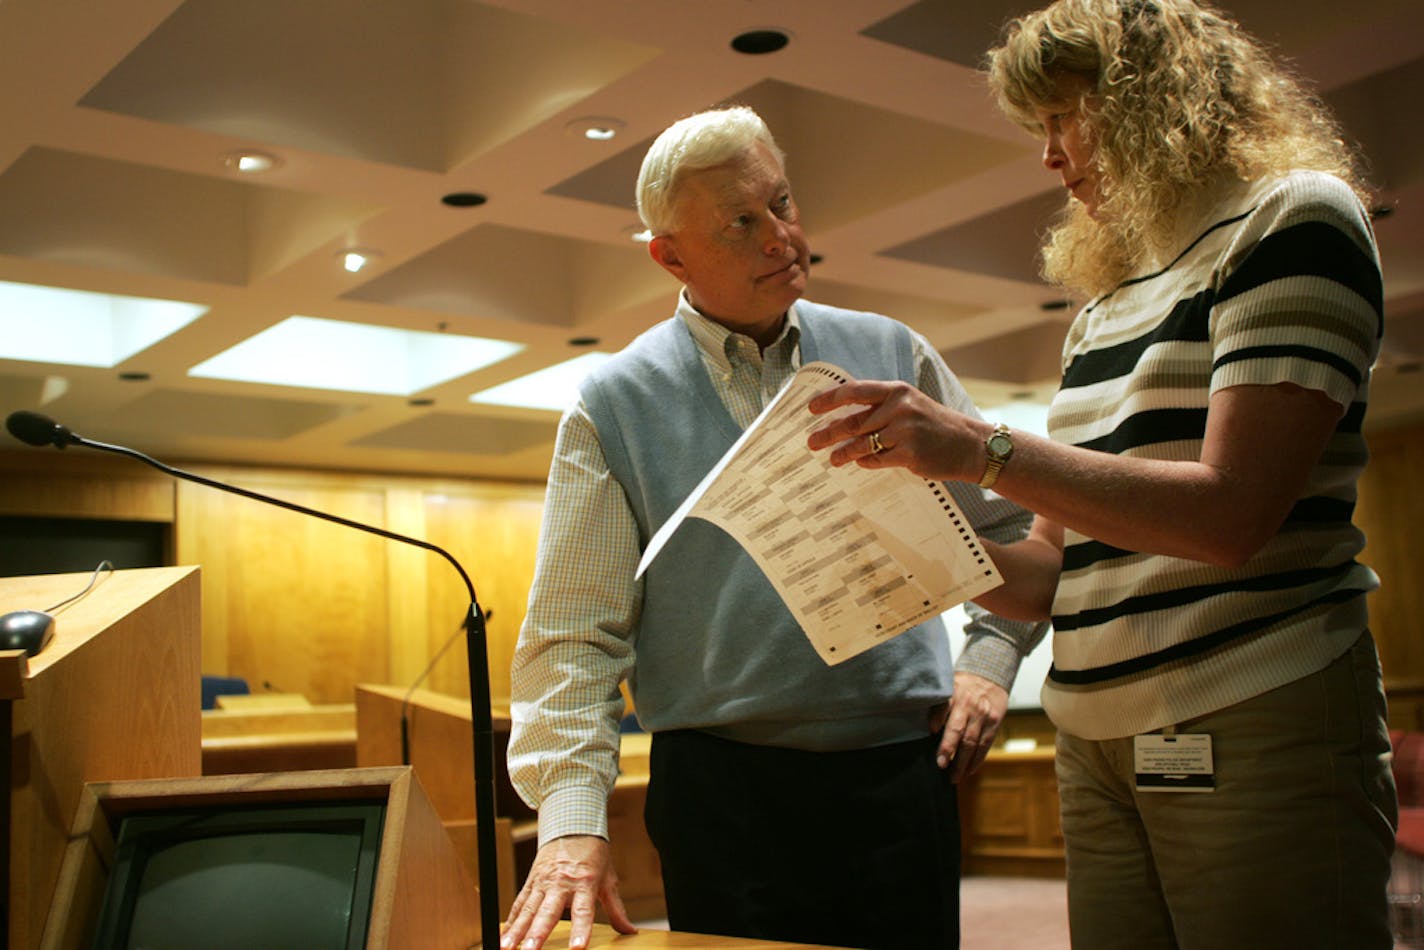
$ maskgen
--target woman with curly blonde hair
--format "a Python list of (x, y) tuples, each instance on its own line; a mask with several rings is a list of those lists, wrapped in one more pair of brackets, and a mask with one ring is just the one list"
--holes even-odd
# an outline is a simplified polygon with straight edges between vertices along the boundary
[[(1109, 0), (1059, 4), (1019, 20), (990, 59), (990, 84), (1004, 113), (1035, 136), (1045, 134), (1037, 109), (1071, 91), (1078, 100), (1070, 103), (1093, 134), (1095, 164), (1106, 188), (1095, 221), (1081, 202), (1070, 205), (1064, 220), (1052, 231), (1043, 251), (1047, 278), (1091, 297), (1109, 290), (1141, 264), (1174, 249), (1179, 211), (1207, 186), (1227, 178), (1248, 181), (1310, 168), (1344, 180), (1364, 203), (1370, 194), (1333, 118), (1316, 97), (1278, 65), (1260, 43), (1212, 9), (1184, 3), (1136, 4), (1139, 14), (1126, 18), (1112, 13), (1135, 5)], [(1063, 77), (1093, 78), (1092, 88), (1059, 85)]]
[[(1368, 627), (1366, 596), (1379, 582), (1356, 558), (1365, 540), (1351, 522), (1358, 477), (1368, 457), (1360, 430), (1382, 329), (1383, 289), (1362, 176), (1330, 113), (1260, 45), (1225, 15), (1188, 0), (1063, 0), (1012, 22), (988, 57), (988, 80), (1005, 114), (1044, 141), (1043, 164), (1061, 178), (1069, 204), (1042, 249), (1048, 278), (1089, 298), (1068, 332), (1047, 440), (951, 412), (902, 383), (852, 382), (816, 397), (812, 411), (863, 405), (812, 433), (811, 448), (831, 448), (832, 463), (907, 467), (927, 478), (977, 482), (1037, 513), (1030, 539), (1008, 547), (984, 542), (1007, 582), (977, 602), (1010, 618), (1052, 618), (1054, 661), (1041, 697), (1058, 730), (1056, 757), (1073, 941), (1078, 948), (1391, 948), (1386, 892), (1396, 813), (1379, 662)], [(950, 722), (941, 750), (945, 761), (979, 741), (974, 724)]]

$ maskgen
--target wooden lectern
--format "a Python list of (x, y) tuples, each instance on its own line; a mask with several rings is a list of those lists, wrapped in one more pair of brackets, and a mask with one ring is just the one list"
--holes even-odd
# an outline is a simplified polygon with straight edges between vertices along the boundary
[[(481, 944), (478, 895), (410, 767), (378, 769), (344, 769), (90, 784), (84, 789), (43, 942), (43, 950), (79, 950), (92, 944), (103, 893), (115, 868), (115, 841), (122, 818), (249, 813), (264, 806), (309, 808), (318, 817), (328, 808), (366, 802), (378, 805), (382, 814), (370, 902), (353, 896), (353, 905), (365, 908), (366, 948), (445, 948), (461, 950)], [(218, 864), (192, 875), (196, 925), (201, 926), (215, 907), (220, 918), (231, 910), (222, 879), (205, 894), (203, 880), (211, 881), (224, 870)], [(306, 894), (313, 915), (330, 911)], [(261, 915), (263, 907), (237, 907), (236, 913)], [(266, 828), (260, 819), (246, 826), (259, 834)]]
[[(469, 701), (422, 689), (409, 691), (398, 687), (359, 684), (356, 688), (357, 765), (368, 767), (401, 763), (401, 713), (406, 712), (409, 760), (461, 854), (473, 862), (474, 850), (473, 772), (471, 746), (472, 725)], [(642, 821), (647, 787), (647, 734), (636, 734), (623, 738), (622, 769), (609, 803), (609, 829), (614, 862), (625, 906), (634, 919), (662, 918), (666, 915), (659, 860)], [(537, 849), (537, 815), (518, 796), (509, 779), (505, 758), (509, 737), (510, 717), (496, 708), (492, 723), (496, 764), (495, 785), (501, 914), (505, 914), (522, 884)]]
[[(56, 613), (56, 632), (53, 641), (33, 658), (17, 651), (0, 652), (0, 699), (9, 709), (8, 917), (10, 950), (31, 950), (39, 944), (76, 809), (86, 782), (200, 775), (200, 584), (196, 566), (116, 571), (102, 576), (87, 595)], [(87, 573), (0, 578), (0, 612), (47, 609), (82, 591), (93, 576)]]
[[(474, 802), (473, 728), (469, 701), (423, 689), (413, 691), (407, 711), (409, 762), (402, 762), (401, 714), (407, 690), (395, 687), (360, 685), (356, 686), (357, 767), (411, 765), (473, 879), (478, 883), (476, 820)], [(497, 773), (495, 777), (497, 865), (501, 915), (506, 915), (523, 879), (518, 876), (515, 855), (514, 822), (533, 814), (514, 794), (507, 777), (504, 754), (508, 741), (509, 719), (495, 712), (492, 725)], [(522, 812), (511, 813), (511, 797)]]

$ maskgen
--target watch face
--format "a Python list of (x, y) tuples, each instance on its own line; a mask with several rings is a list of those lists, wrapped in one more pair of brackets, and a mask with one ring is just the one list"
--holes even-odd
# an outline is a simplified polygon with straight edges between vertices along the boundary
[(987, 440), (986, 446), (989, 452), (996, 456), (1001, 457), (1007, 456), (1012, 452), (1013, 446), (1012, 442), (1009, 436), (1000, 433), (996, 433)]

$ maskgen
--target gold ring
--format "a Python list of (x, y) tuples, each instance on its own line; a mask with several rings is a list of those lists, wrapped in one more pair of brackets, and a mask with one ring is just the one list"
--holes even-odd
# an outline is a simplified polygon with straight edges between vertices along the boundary
[(872, 454), (878, 454), (884, 451), (886, 447), (881, 443), (879, 430), (869, 434), (868, 438), (870, 450)]

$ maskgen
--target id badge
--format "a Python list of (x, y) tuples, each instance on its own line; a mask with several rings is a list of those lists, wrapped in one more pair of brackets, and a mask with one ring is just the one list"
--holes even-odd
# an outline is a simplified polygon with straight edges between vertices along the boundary
[(1214, 792), (1214, 774), (1211, 736), (1207, 734), (1176, 734), (1173, 730), (1158, 734), (1134, 736), (1135, 789), (1145, 792)]

